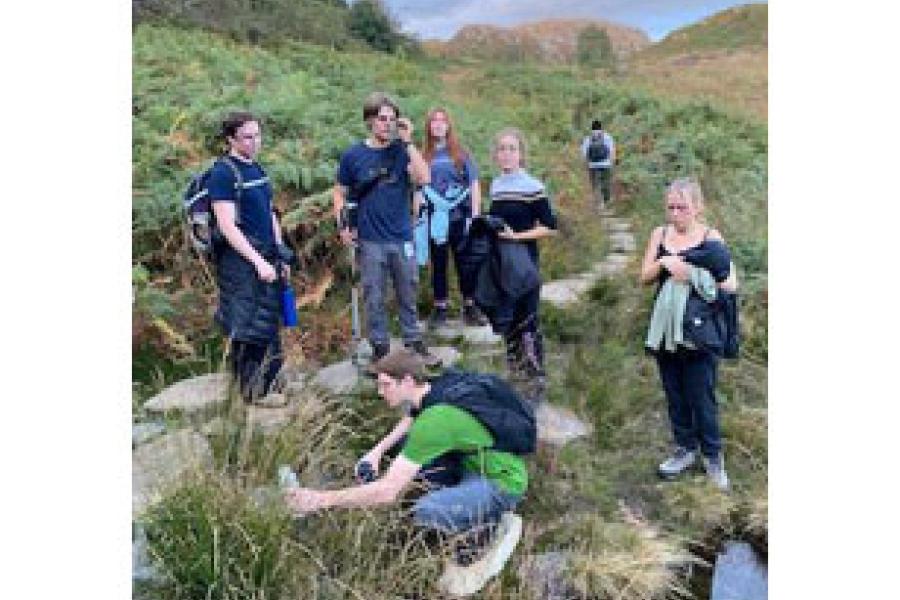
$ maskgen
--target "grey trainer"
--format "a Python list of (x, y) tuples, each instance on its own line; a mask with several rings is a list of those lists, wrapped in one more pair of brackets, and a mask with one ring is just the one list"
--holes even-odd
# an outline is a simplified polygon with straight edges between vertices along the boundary
[(729, 480), (725, 469), (723, 456), (721, 454), (713, 459), (704, 458), (704, 466), (708, 477), (715, 486), (722, 491), (728, 491), (729, 487)]
[(657, 471), (659, 476), (665, 478), (672, 478), (677, 476), (695, 464), (697, 456), (695, 451), (691, 451), (679, 446), (678, 445), (673, 455), (660, 464)]

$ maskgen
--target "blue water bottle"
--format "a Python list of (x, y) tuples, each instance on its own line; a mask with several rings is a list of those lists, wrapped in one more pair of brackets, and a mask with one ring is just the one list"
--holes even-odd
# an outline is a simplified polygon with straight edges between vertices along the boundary
[(281, 304), (283, 321), (284, 327), (294, 327), (298, 325), (298, 318), (295, 295), (293, 290), (289, 283), (285, 281), (282, 290)]

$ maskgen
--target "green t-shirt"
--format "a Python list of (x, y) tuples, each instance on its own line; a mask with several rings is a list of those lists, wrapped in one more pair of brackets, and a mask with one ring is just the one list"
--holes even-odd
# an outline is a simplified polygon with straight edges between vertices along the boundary
[(514, 454), (489, 449), (493, 444), (493, 437), (483, 424), (465, 410), (447, 404), (437, 404), (421, 412), (415, 420), (409, 431), (406, 443), (400, 454), (416, 464), (423, 465), (448, 452), (459, 451), (467, 453), (461, 463), (465, 471), (483, 474), (505, 492), (517, 495), (523, 494), (527, 487), (528, 477), (526, 464), (522, 458)]

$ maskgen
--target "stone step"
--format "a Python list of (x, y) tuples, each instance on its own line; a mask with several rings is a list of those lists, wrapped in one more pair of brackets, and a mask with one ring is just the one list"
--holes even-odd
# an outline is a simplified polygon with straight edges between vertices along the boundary
[[(367, 356), (358, 368), (350, 359), (329, 365), (319, 370), (312, 378), (312, 383), (317, 386), (326, 390), (335, 395), (344, 395), (352, 393), (365, 379), (361, 374), (361, 369), (368, 361)], [(445, 367), (454, 365), (461, 356), (460, 352), (451, 346), (430, 346), (429, 351), (439, 359)], [(390, 343), (392, 351), (403, 347), (403, 342), (398, 339), (392, 339)]]
[(610, 248), (613, 253), (622, 253), (626, 254), (635, 252), (636, 248), (635, 238), (631, 233), (623, 232), (616, 232), (609, 235)]
[(480, 326), (470, 326), (464, 325), (462, 320), (456, 319), (452, 319), (447, 321), (445, 325), (428, 330), (431, 334), (438, 338), (446, 340), (451, 340), (462, 339), (468, 343), (474, 345), (502, 343), (502, 336), (495, 334), (490, 325)]
[(573, 278), (558, 280), (543, 284), (541, 290), (540, 297), (541, 301), (548, 302), (559, 308), (564, 308), (577, 302), (580, 295), (590, 288), (593, 282), (589, 279), (578, 277)]
[(535, 416), (537, 422), (538, 440), (557, 446), (561, 446), (580, 437), (589, 435), (593, 429), (591, 424), (582, 422), (571, 410), (544, 402), (538, 405)]
[(143, 408), (151, 414), (159, 415), (171, 411), (179, 411), (186, 414), (211, 411), (225, 403), (230, 379), (228, 373), (209, 373), (179, 381), (169, 386), (145, 402)]

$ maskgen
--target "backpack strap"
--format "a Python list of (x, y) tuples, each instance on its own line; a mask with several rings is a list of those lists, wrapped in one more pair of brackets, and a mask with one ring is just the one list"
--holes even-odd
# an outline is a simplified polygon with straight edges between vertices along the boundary
[(235, 224), (238, 225), (240, 221), (240, 205), (242, 192), (244, 184), (239, 168), (227, 154), (223, 154), (221, 160), (230, 168), (235, 179), (235, 202), (236, 206), (235, 215)]

